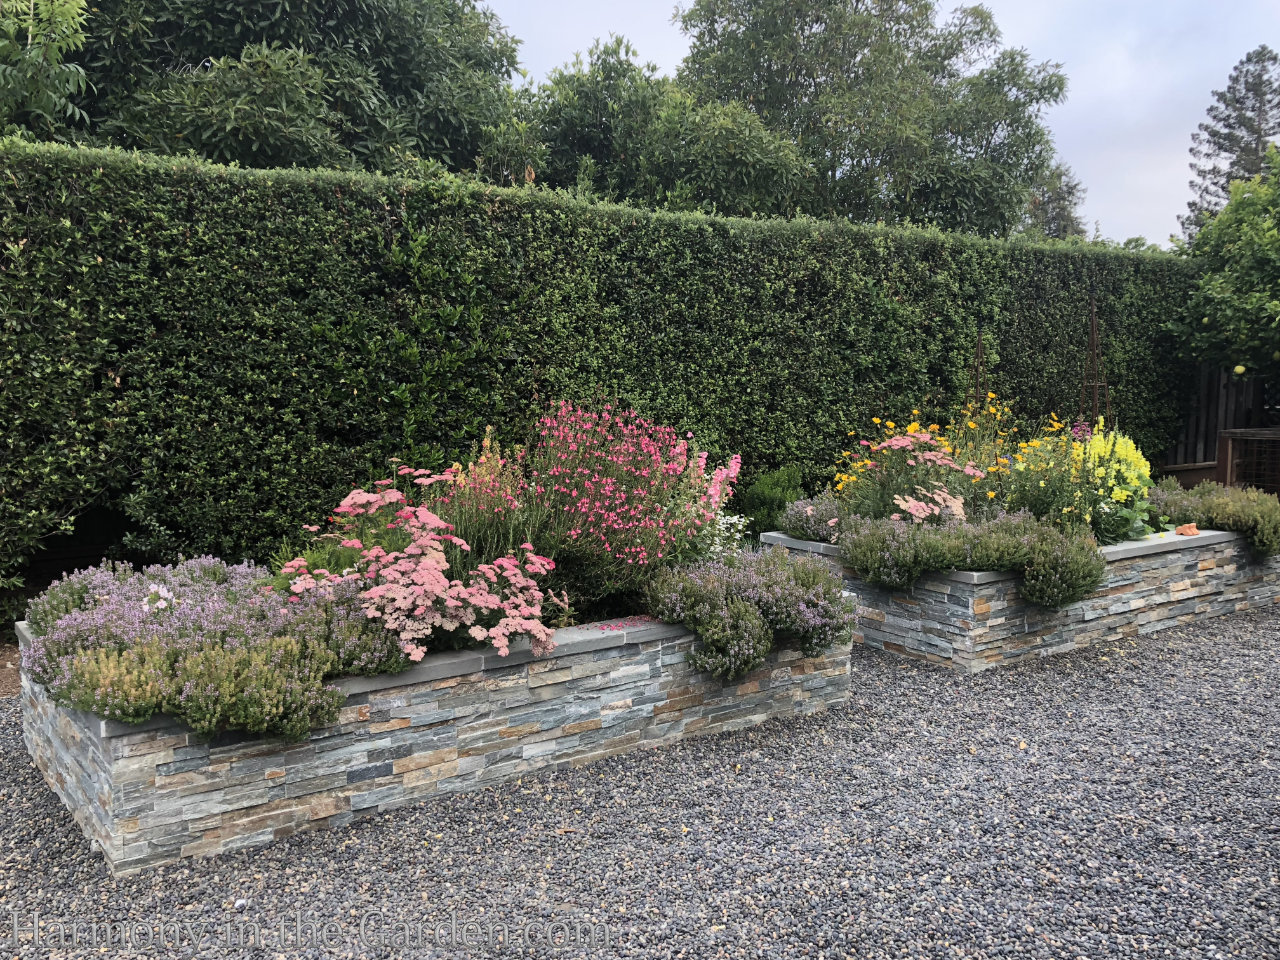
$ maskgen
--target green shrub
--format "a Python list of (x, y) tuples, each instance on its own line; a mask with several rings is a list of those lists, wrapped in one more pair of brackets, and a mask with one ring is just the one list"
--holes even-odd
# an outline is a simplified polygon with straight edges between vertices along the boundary
[(1106, 564), (1098, 551), (1096, 542), (1087, 537), (1069, 536), (1059, 530), (1051, 530), (1032, 540), (1026, 561), (1020, 571), (1022, 578), (1019, 588), (1020, 595), (1030, 603), (1047, 608), (1059, 608), (1083, 599), (1098, 589), (1106, 577)]
[(841, 521), (837, 538), (842, 560), (863, 580), (892, 589), (905, 589), (927, 574), (960, 570), (1012, 572), (1024, 578), (1019, 592), (1029, 603), (1056, 609), (1090, 596), (1104, 581), (1107, 567), (1092, 536), (1079, 529), (1062, 530), (1037, 520), (1029, 514), (1017, 514), (975, 524), (960, 523), (929, 524), (851, 516)]
[(1162, 324), (1183, 309), (1196, 282), (1194, 266), (1179, 258), (984, 240), (934, 231), (656, 213), (574, 200), (541, 191), (485, 188), (450, 178), (411, 181), (329, 171), (242, 171), (188, 160), (4, 141), (0, 193), (0, 325), (0, 577), (92, 502), (124, 508), (137, 528), (133, 545), (164, 556), (181, 552), (266, 559), (281, 541), (395, 456), (435, 469), (456, 459), (493, 423), (502, 442), (527, 442), (545, 400), (608, 397), (694, 436), (717, 460), (740, 451), (750, 476), (797, 463), (806, 483), (826, 475), (851, 426), (886, 408), (944, 411), (965, 393), (979, 325), (986, 337), (992, 386), (1030, 411), (1069, 408), (1079, 389), (1088, 286), (1096, 290), (1108, 374), (1125, 429), (1147, 449), (1158, 452), (1178, 425), (1189, 381)]
[(861, 579), (893, 589), (902, 589), (910, 586), (927, 573), (956, 569), (964, 560), (965, 540), (963, 532), (957, 526), (931, 526), (885, 519), (875, 520), (852, 516), (841, 522), (837, 539), (842, 559)]
[(325, 645), (306, 638), (271, 637), (246, 647), (210, 647), (186, 653), (173, 677), (174, 689), (168, 700), (179, 707), (181, 717), (197, 732), (208, 737), (223, 729), (240, 729), (251, 733), (277, 735), (296, 740), (303, 739), (312, 728), (334, 723), (346, 698), (339, 688), (323, 683), (335, 667), (335, 658)]
[(366, 615), (353, 583), (345, 582), (284, 600), (267, 588), (270, 571), (248, 563), (232, 566), (205, 556), (170, 567), (152, 566), (139, 571), (122, 564), (108, 564), (67, 575), (30, 603), (27, 619), (34, 635), (22, 652), (22, 669), (57, 702), (123, 722), (143, 722), (160, 711), (183, 721), (206, 737), (230, 729), (301, 739), (314, 726), (333, 722), (344, 698), (326, 679), (343, 674), (374, 674), (404, 670), (410, 663), (394, 634)]
[(842, 580), (822, 561), (776, 549), (765, 551), (743, 551), (685, 567), (660, 570), (649, 592), (653, 613), (667, 621), (682, 623), (697, 635), (699, 642), (688, 657), (695, 668), (730, 682), (762, 666), (774, 646), (790, 647), (812, 658), (846, 639), (857, 619), (852, 602), (844, 597)]
[(1167, 478), (1151, 491), (1152, 508), (1175, 525), (1194, 523), (1202, 528), (1228, 531), (1242, 534), (1247, 538), (1253, 553), (1259, 559), (1266, 559), (1280, 553), (1280, 498), (1254, 488), (1230, 488), (1214, 482), (1204, 482), (1190, 490), (1183, 490), (1173, 478)]
[(751, 532), (758, 534), (775, 530), (783, 512), (788, 505), (804, 496), (801, 467), (797, 464), (789, 464), (775, 470), (762, 473), (754, 482), (738, 493), (734, 507), (749, 518)]
[(840, 518), (847, 514), (847, 504), (831, 490), (823, 490), (814, 497), (794, 501), (783, 510), (778, 519), (778, 530), (797, 539), (826, 543), (834, 542)]

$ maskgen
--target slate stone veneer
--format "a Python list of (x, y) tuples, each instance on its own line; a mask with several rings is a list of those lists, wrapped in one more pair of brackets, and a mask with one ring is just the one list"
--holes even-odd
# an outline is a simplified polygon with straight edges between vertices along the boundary
[(761, 541), (824, 557), (843, 574), (848, 588), (859, 597), (859, 626), (854, 643), (974, 672), (1036, 656), (1055, 654), (1229, 613), (1280, 603), (1280, 557), (1257, 563), (1242, 536), (1218, 531), (1203, 531), (1196, 537), (1181, 537), (1169, 532), (1100, 549), (1107, 562), (1107, 578), (1096, 594), (1060, 610), (1048, 610), (1024, 602), (1018, 593), (1019, 578), (1011, 573), (961, 572), (925, 576), (909, 589), (895, 591), (863, 582), (840, 564), (836, 546), (791, 538), (779, 533), (764, 533)]
[[(23, 739), (37, 766), (115, 873), (258, 845), (305, 830), (343, 825), (362, 815), (420, 801), (436, 793), (474, 789), (545, 767), (578, 766), (609, 755), (692, 736), (752, 726), (772, 717), (815, 712), (848, 699), (850, 648), (838, 648), (819, 658), (804, 658), (795, 651), (776, 651), (764, 667), (735, 684), (723, 685), (686, 664), (693, 637), (676, 625), (625, 622), (558, 631), (556, 652), (538, 659), (513, 645), (511, 655), (466, 651), (429, 656), (405, 674), (339, 680), (348, 698), (338, 722), (297, 743), (238, 736), (207, 742), (174, 720), (160, 716), (138, 726), (106, 720), (53, 704), (41, 686), (22, 676)], [(20, 640), (30, 641), (25, 624), (18, 624)]]

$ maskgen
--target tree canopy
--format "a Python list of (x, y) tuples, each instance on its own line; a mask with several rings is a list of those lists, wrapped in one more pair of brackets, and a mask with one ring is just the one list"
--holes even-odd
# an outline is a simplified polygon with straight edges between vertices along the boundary
[(65, 59), (84, 45), (85, 0), (31, 0), (22, 4), (0, 3), (0, 133), (23, 133), (48, 137), (62, 124), (79, 120), (83, 115), (74, 100), (86, 90), (84, 70)]
[(1222, 209), (1229, 196), (1232, 181), (1252, 179), (1262, 173), (1268, 147), (1280, 137), (1280, 55), (1264, 44), (1247, 54), (1232, 70), (1225, 90), (1213, 91), (1214, 103), (1208, 108), (1207, 118), (1192, 136), (1191, 167), (1196, 177), (1189, 183), (1195, 195), (1188, 203), (1188, 213), (1179, 219), (1187, 238), (1193, 238), (1204, 222)]
[(5, 125), (38, 137), (106, 143), (257, 167), (320, 166), (394, 172), (419, 169), (422, 160), (498, 183), (533, 183), (649, 207), (753, 216), (807, 215), (856, 221), (918, 222), (988, 236), (1023, 230), (1052, 236), (1077, 234), (1079, 183), (1055, 161), (1042, 110), (1062, 98), (1066, 82), (1055, 64), (1034, 63), (1025, 51), (1004, 48), (989, 11), (967, 6), (942, 20), (935, 0), (697, 0), (678, 17), (692, 44), (676, 78), (663, 76), (620, 37), (600, 43), (535, 86), (513, 87), (518, 43), (479, 0), (110, 0), (33, 0), (26, 5), (0, 5), (0, 111)]
[(1054, 163), (1032, 183), (1030, 198), (1019, 232), (1029, 235), (1054, 239), (1083, 238), (1088, 232), (1079, 211), (1087, 191), (1069, 167), (1061, 163)]
[(1053, 147), (1042, 118), (1043, 109), (1063, 99), (1066, 79), (1055, 64), (1034, 63), (1024, 50), (1003, 48), (992, 15), (982, 7), (963, 7), (943, 22), (933, 0), (697, 0), (678, 17), (692, 44), (678, 76), (700, 100), (746, 104), (771, 129), (792, 139), (817, 171), (812, 213), (864, 221), (920, 221), (987, 235), (1005, 234), (1022, 219), (1033, 183), (1052, 165)]
[(392, 169), (403, 152), (434, 158), (458, 170), (470, 165), (479, 150), (484, 128), (501, 122), (510, 111), (508, 82), (516, 66), (517, 43), (490, 13), (471, 0), (250, 0), (232, 4), (209, 0), (98, 0), (87, 23), (88, 41), (78, 58), (91, 86), (82, 104), (89, 118), (88, 133), (157, 152), (172, 153), (191, 149), (208, 158), (259, 166), (320, 165)]
[(635, 50), (622, 38), (594, 45), (585, 64), (581, 59), (553, 72), (530, 99), (526, 113), (546, 148), (541, 180), (551, 186), (576, 187), (601, 196), (672, 209), (701, 209), (739, 215), (786, 215), (802, 203), (812, 180), (811, 169), (791, 140), (767, 129), (759, 117), (739, 103), (699, 103), (671, 79), (659, 76), (655, 66), (637, 63)]
[(1201, 319), (1183, 332), (1200, 358), (1250, 376), (1280, 376), (1280, 151), (1273, 145), (1264, 157), (1262, 173), (1250, 180), (1232, 182), (1226, 207), (1202, 226), (1191, 247), (1205, 270), (1193, 316)]

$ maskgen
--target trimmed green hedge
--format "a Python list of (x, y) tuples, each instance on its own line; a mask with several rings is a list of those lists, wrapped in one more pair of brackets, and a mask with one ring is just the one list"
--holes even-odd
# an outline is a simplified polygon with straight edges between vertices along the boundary
[(794, 461), (811, 480), (823, 476), (850, 430), (874, 414), (936, 416), (965, 390), (979, 322), (985, 325), (992, 387), (1030, 412), (1074, 411), (1083, 363), (1090, 286), (1096, 288), (1114, 404), (1124, 427), (1150, 452), (1159, 453), (1181, 420), (1187, 374), (1163, 328), (1189, 301), (1196, 275), (1184, 260), (1095, 249), (994, 242), (936, 232), (664, 214), (580, 202), (544, 192), (488, 189), (451, 178), (411, 181), (323, 171), (242, 171), (190, 161), (8, 141), (0, 145), (4, 250), (0, 263), (0, 418), (0, 576), (33, 552), (38, 539), (93, 500), (123, 505), (156, 551), (261, 556), (356, 482), (378, 475), (390, 455), (432, 466), (457, 458), (491, 422), (503, 439), (522, 439), (535, 414), (553, 399), (613, 398), (697, 434), (715, 452), (742, 452), (749, 477)]

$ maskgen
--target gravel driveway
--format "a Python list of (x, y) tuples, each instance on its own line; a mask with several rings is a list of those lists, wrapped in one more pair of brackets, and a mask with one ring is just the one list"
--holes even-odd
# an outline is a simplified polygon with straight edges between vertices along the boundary
[[(25, 756), (15, 699), (0, 714), (0, 954), (10, 955), (13, 917), (25, 928), (34, 912), (55, 919), (190, 923), (175, 948), (155, 947), (153, 955), (779, 957), (1249, 957), (1280, 957), (1280, 695), (1280, 616), (1245, 614), (976, 678), (856, 649), (851, 706), (842, 711), (689, 742), (378, 816), (345, 831), (298, 836), (263, 848), (113, 880)], [(563, 921), (578, 931), (564, 948), (525, 945), (493, 950), (462, 946), (526, 921)], [(121, 949), (37, 950), (24, 933), (27, 955), (124, 956)], [(303, 928), (303, 947), (293, 947), (300, 918), (331, 922), (329, 948), (317, 946), (323, 927)], [(609, 947), (584, 947), (579, 923), (603, 924)], [(235, 946), (255, 924), (265, 938), (266, 952)], [(410, 937), (408, 947), (381, 946), (397, 935)]]

